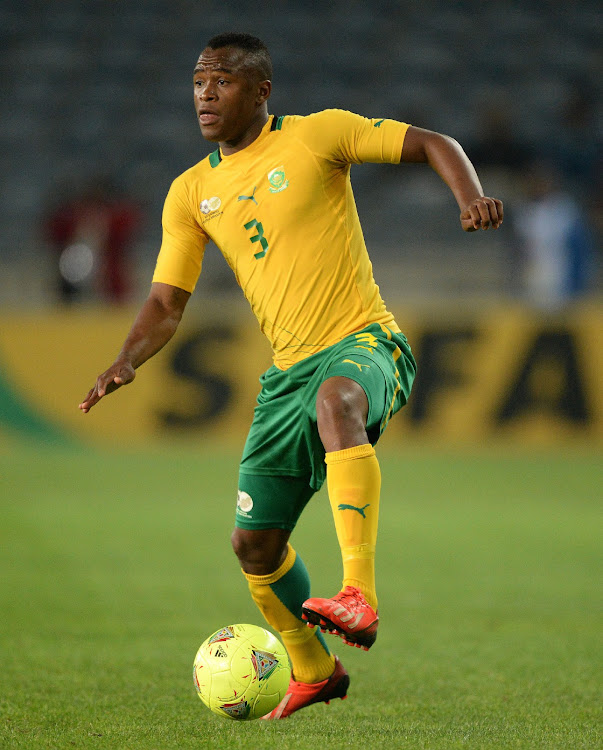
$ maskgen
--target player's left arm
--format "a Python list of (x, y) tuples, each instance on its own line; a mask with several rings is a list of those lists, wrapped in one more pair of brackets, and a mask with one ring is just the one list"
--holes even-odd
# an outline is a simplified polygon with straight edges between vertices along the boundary
[(456, 199), (460, 209), (460, 222), (464, 231), (471, 232), (480, 229), (498, 229), (503, 221), (503, 203), (498, 199), (485, 196), (478, 176), (471, 162), (458, 142), (450, 137), (433, 131), (411, 126), (406, 133), (402, 149), (401, 161), (413, 163), (428, 163), (448, 186)]

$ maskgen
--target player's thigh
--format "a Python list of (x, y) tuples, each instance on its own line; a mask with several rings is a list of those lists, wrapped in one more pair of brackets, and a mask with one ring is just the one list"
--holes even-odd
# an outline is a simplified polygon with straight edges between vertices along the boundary
[(255, 474), (241, 470), (239, 476), (239, 485), (235, 521), (235, 526), (242, 529), (255, 530), (280, 529), (290, 532), (295, 527), (300, 516), (315, 491), (310, 485), (308, 477)]
[(237, 522), (263, 528), (271, 527), (292, 529), (305, 505), (313, 492), (320, 488), (320, 482), (316, 480), (316, 461), (312, 423), (304, 407), (302, 396), (306, 380), (302, 377), (294, 377), (287, 371), (271, 373), (269, 387), (263, 387), (258, 400), (241, 459), (239, 470), (240, 477)]
[(341, 342), (335, 350), (328, 367), (322, 376), (324, 381), (330, 378), (343, 377), (352, 380), (362, 388), (368, 402), (368, 409), (366, 415), (366, 429), (371, 443), (375, 443), (385, 428), (391, 416), (406, 403), (414, 377), (416, 365), (404, 336), (387, 331), (382, 331), (379, 326), (371, 326), (367, 329)]
[(366, 426), (369, 408), (368, 400), (364, 388), (348, 376), (330, 375), (322, 383), (318, 389), (316, 403), (316, 411), (318, 431), (325, 450), (330, 451), (340, 450), (362, 444), (367, 442)]

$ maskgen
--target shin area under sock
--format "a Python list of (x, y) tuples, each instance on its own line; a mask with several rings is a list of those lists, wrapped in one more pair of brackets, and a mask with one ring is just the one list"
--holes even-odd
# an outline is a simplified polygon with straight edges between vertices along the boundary
[(335, 661), (317, 628), (311, 630), (301, 618), (301, 605), (310, 595), (310, 581), (305, 565), (292, 547), (288, 545), (287, 555), (281, 566), (273, 573), (261, 576), (244, 573), (253, 599), (270, 626), (279, 633), (290, 657), (294, 679), (300, 682), (311, 683), (320, 682), (331, 675), (335, 666)]
[(369, 443), (326, 454), (328, 493), (343, 561), (343, 587), (349, 585), (360, 589), (371, 606), (377, 610), (377, 598), (375, 584), (375, 553), (378, 525), (381, 480), (380, 469), (374, 449)]

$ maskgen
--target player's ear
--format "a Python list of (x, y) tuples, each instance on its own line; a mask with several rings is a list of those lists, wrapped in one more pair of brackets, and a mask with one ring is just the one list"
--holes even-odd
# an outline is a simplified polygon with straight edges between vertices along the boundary
[(271, 93), (271, 80), (266, 80), (259, 83), (257, 89), (257, 95), (256, 100), (258, 104), (262, 104), (267, 101)]

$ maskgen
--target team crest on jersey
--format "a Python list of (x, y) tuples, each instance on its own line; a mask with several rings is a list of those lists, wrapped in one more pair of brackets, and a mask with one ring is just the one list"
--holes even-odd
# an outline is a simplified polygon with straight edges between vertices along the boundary
[(202, 200), (200, 204), (200, 209), (203, 214), (208, 214), (219, 209), (221, 205), (221, 199), (218, 197), (210, 197), (212, 198)]
[(268, 173), (268, 180), (271, 186), (268, 190), (272, 193), (278, 193), (288, 188), (289, 182), (286, 178), (284, 167), (282, 165), (272, 170)]

